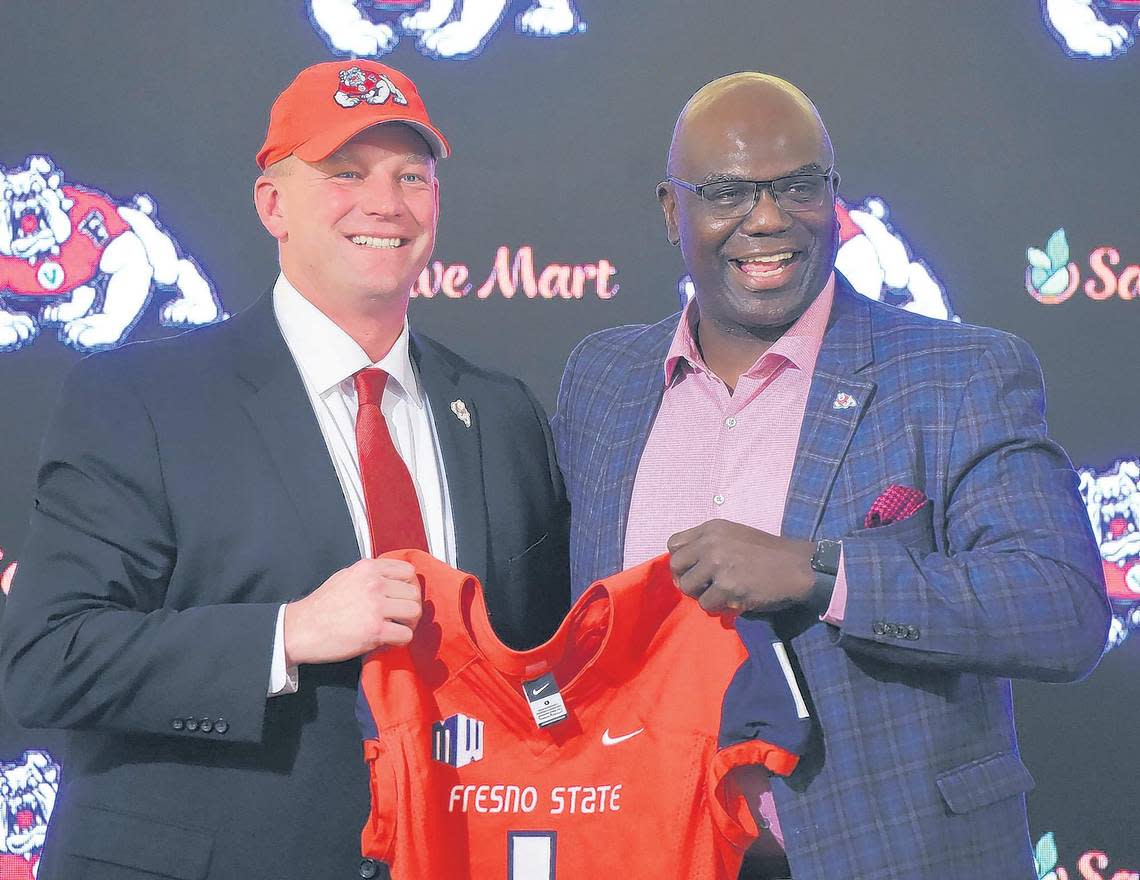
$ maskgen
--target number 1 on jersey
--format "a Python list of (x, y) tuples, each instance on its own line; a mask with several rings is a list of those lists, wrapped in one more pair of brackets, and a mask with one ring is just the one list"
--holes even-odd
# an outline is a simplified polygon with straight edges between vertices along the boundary
[(556, 831), (513, 831), (508, 833), (508, 871), (507, 880), (555, 880)]

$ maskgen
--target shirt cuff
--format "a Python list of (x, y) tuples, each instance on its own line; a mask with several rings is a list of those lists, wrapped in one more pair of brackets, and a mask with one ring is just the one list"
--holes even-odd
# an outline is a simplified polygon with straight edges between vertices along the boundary
[(284, 639), (284, 620), (286, 607), (283, 603), (279, 609), (276, 625), (269, 685), (267, 696), (272, 697), (295, 693), (298, 688), (298, 670), (296, 666), (286, 667)]
[(841, 547), (837, 573), (830, 603), (827, 609), (820, 619), (835, 626), (841, 626), (844, 621), (847, 597), (847, 590), (843, 549)]

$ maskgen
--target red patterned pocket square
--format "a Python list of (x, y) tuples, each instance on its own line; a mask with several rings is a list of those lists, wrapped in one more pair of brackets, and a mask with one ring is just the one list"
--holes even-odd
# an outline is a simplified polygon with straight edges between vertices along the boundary
[(916, 513), (927, 501), (925, 494), (917, 489), (893, 483), (877, 497), (865, 518), (864, 527), (869, 528), (887, 525), (906, 519)]

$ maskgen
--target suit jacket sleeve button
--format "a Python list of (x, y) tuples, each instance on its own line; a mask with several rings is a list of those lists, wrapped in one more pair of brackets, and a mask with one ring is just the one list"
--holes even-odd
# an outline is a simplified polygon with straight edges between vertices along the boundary
[(191, 717), (185, 720), (185, 730), (192, 732), (196, 732), (198, 729), (198, 723), (197, 719)]
[(182, 731), (185, 726), (185, 721), (181, 718), (173, 718), (170, 723), (173, 730), (178, 731)]
[(880, 636), (885, 633), (885, 627), (884, 623), (880, 621), (875, 621), (872, 627), (873, 633)]
[(229, 728), (228, 722), (224, 718), (219, 718), (213, 725), (214, 731), (219, 734), (225, 734)]
[(213, 723), (211, 719), (207, 718), (204, 718), (199, 721), (199, 730), (204, 733), (210, 733), (213, 729)]
[(374, 860), (367, 858), (363, 858), (360, 863), (359, 872), (359, 876), (364, 880), (372, 880), (379, 875), (379, 864)]
[(920, 631), (918, 627), (914, 626), (908, 626), (906, 630), (906, 638), (909, 640), (918, 640), (920, 637)]

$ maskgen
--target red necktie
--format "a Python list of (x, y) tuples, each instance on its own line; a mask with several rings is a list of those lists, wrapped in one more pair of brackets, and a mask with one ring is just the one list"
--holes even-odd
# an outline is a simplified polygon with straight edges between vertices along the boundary
[(394, 446), (380, 406), (388, 376), (384, 369), (368, 368), (355, 373), (354, 380), (358, 401), (356, 436), (365, 503), (374, 558), (389, 550), (406, 549), (428, 550), (426, 535), (415, 487), (407, 467)]

